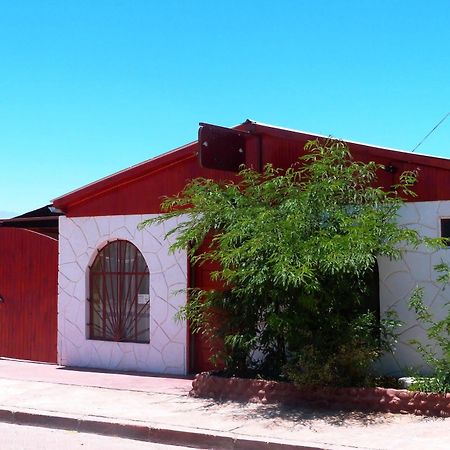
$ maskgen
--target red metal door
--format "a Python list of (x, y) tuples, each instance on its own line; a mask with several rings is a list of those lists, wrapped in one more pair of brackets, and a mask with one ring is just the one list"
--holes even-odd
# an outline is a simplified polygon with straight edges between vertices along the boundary
[(57, 283), (58, 261), (58, 241), (52, 238), (29, 230), (10, 228), (0, 228), (0, 356), (37, 361), (56, 362), (57, 334)]
[[(220, 360), (213, 363), (210, 359), (218, 350), (222, 348), (223, 342), (218, 338), (213, 339), (202, 333), (190, 334), (190, 373), (197, 373), (205, 371), (210, 371), (223, 368), (223, 364)], [(220, 267), (218, 263), (206, 262), (201, 265), (191, 266), (190, 271), (190, 287), (207, 290), (213, 289), (218, 290), (222, 290), (224, 285), (220, 282), (211, 280), (211, 273)], [(199, 249), (199, 252), (207, 251), (211, 239), (209, 236)]]

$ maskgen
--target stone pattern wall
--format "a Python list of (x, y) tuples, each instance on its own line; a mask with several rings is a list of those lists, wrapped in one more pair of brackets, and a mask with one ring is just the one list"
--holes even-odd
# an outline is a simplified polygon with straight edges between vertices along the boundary
[[(168, 254), (169, 242), (164, 240), (165, 232), (175, 226), (172, 222), (140, 231), (136, 227), (147, 216), (131, 215), (76, 218), (60, 217), (58, 328), (58, 362), (67, 365), (124, 370), (152, 371), (160, 373), (183, 374), (187, 372), (186, 355), (186, 324), (174, 322), (173, 317), (179, 306), (185, 303), (185, 294), (174, 294), (176, 290), (186, 288), (187, 260), (185, 253)], [(87, 301), (88, 285), (88, 266), (93, 262), (97, 250), (113, 239), (125, 239), (136, 245), (146, 259), (150, 272), (150, 296), (151, 300), (150, 325), (150, 344), (117, 343), (89, 340), (87, 327), (88, 315)], [(405, 323), (401, 329), (396, 352), (383, 358), (378, 368), (383, 374), (404, 375), (409, 367), (423, 368), (423, 361), (409, 342), (413, 338), (424, 339), (425, 331), (415, 320), (414, 314), (408, 310), (407, 303), (412, 289), (418, 285), (423, 286), (425, 291), (425, 303), (431, 307), (438, 319), (442, 318), (445, 310), (443, 305), (450, 300), (450, 288), (444, 291), (434, 282), (436, 275), (433, 271), (433, 266), (442, 261), (450, 262), (450, 248), (433, 252), (424, 247), (408, 251), (401, 261), (391, 261), (386, 258), (379, 258), (381, 314), (393, 307)], [(399, 224), (416, 229), (423, 235), (437, 238), (440, 234), (440, 217), (450, 217), (450, 201), (408, 203), (400, 210)]]
[[(391, 308), (395, 309), (404, 324), (401, 328), (396, 350), (393, 355), (387, 355), (380, 361), (378, 369), (383, 373), (393, 375), (407, 375), (410, 368), (417, 369), (425, 373), (428, 371), (420, 356), (409, 342), (412, 339), (426, 340), (426, 335), (422, 326), (416, 322), (414, 313), (408, 310), (407, 306), (412, 290), (417, 286), (422, 286), (424, 290), (424, 301), (431, 309), (438, 320), (442, 319), (448, 308), (444, 308), (445, 303), (450, 302), (450, 289), (442, 290), (442, 286), (436, 283), (436, 274), (433, 267), (442, 261), (450, 263), (450, 247), (437, 251), (433, 251), (425, 247), (420, 247), (406, 252), (403, 259), (398, 261), (391, 261), (387, 258), (379, 258), (380, 294), (380, 303), (381, 315)], [(440, 218), (450, 217), (450, 201), (437, 201), (433, 202), (414, 202), (404, 205), (399, 212), (398, 224), (419, 231), (421, 235), (429, 237), (440, 237)]]
[(430, 394), (397, 389), (373, 388), (298, 388), (289, 383), (261, 380), (218, 377), (205, 372), (197, 375), (193, 381), (190, 395), (195, 397), (210, 398), (223, 401), (229, 400), (259, 403), (279, 403), (291, 405), (300, 405), (305, 404), (319, 408), (335, 408), (349, 410), (361, 410), (434, 416), (450, 417), (450, 394)]
[[(128, 216), (107, 216), (88, 218), (72, 218), (60, 217), (58, 300), (58, 363), (63, 365), (121, 370), (141, 371), (181, 375), (187, 372), (186, 354), (187, 342), (187, 332), (186, 323), (174, 321), (174, 316), (178, 309), (186, 300), (186, 294), (175, 292), (187, 287), (187, 259), (185, 251), (169, 254), (168, 249), (170, 241), (164, 239), (165, 233), (176, 225), (175, 220), (140, 231), (137, 227), (141, 221), (152, 216), (132, 215)], [(89, 276), (89, 267), (93, 262), (98, 249), (102, 248), (107, 242), (117, 239), (127, 240), (134, 244), (143, 254), (150, 272), (150, 344), (109, 342), (88, 339), (88, 316), (89, 308), (87, 303)]]

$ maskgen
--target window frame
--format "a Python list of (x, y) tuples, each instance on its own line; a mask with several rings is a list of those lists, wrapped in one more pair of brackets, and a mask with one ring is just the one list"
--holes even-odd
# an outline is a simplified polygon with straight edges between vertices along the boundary
[[(143, 255), (133, 243), (127, 240), (117, 239), (106, 243), (103, 247), (99, 248), (93, 262), (89, 267), (88, 316), (88, 331), (90, 340), (146, 344), (150, 343), (150, 271)], [(139, 301), (139, 295), (145, 295), (144, 299), (149, 299), (144, 303)]]
[[(443, 221), (448, 221), (448, 228), (450, 225), (450, 216), (441, 216), (439, 219), (439, 235), (440, 237), (445, 239), (446, 241), (446, 248), (450, 248), (450, 232), (449, 234), (448, 236), (444, 236), (443, 231)], [(449, 232), (450, 230), (450, 228), (449, 228)]]

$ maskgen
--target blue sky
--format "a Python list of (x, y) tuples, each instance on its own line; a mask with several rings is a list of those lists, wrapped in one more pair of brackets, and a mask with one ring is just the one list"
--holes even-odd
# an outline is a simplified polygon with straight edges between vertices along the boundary
[[(201, 121), (231, 126), (250, 118), (262, 122), (410, 151), (450, 109), (450, 2), (409, 0), (330, 0), (164, 1), (0, 0), (0, 217), (21, 213), (42, 206), (54, 198), (97, 179), (194, 140)], [(450, 116), (416, 152), (450, 157)]]

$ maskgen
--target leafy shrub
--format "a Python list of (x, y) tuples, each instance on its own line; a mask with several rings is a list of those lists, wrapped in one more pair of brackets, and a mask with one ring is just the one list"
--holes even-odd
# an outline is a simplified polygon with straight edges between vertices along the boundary
[[(180, 217), (179, 225), (167, 233), (176, 237), (171, 250), (186, 249), (192, 264), (214, 263), (220, 266), (210, 276), (223, 284), (223, 291), (192, 290), (189, 302), (179, 313), (179, 318), (187, 319), (195, 331), (222, 338), (224, 344), (216, 356), (225, 362), (227, 371), (236, 375), (258, 372), (272, 378), (289, 376), (300, 383), (313, 383), (346, 385), (363, 383), (370, 365), (386, 347), (389, 332), (380, 324), (377, 309), (370, 306), (371, 288), (378, 254), (399, 259), (405, 244), (414, 246), (423, 242), (416, 231), (397, 226), (395, 219), (404, 195), (413, 195), (411, 187), (415, 182), (415, 173), (407, 172), (400, 175), (400, 183), (388, 192), (376, 186), (377, 172), (383, 167), (373, 162), (365, 164), (353, 161), (346, 143), (330, 139), (310, 141), (305, 147), (306, 153), (295, 166), (283, 171), (267, 164), (262, 173), (246, 167), (239, 173), (238, 182), (218, 182), (203, 178), (192, 180), (177, 197), (166, 199), (161, 206), (165, 214), (144, 222), (142, 226), (163, 222), (173, 217)], [(212, 238), (207, 252), (198, 250), (208, 236)], [(223, 321), (214, 320), (218, 311), (223, 311)], [(253, 358), (256, 349), (260, 358)]]
[(289, 363), (286, 368), (289, 378), (299, 385), (368, 386), (375, 384), (376, 377), (371, 370), (374, 362), (379, 359), (383, 352), (391, 350), (396, 338), (395, 330), (400, 324), (395, 311), (389, 311), (385, 319), (379, 322), (373, 312), (361, 313), (352, 320), (341, 317), (341, 325), (332, 342), (323, 342), (319, 339), (316, 343), (301, 348), (294, 362)]
[[(424, 344), (417, 340), (411, 340), (410, 343), (415, 345), (422, 358), (434, 371), (433, 376), (429, 377), (414, 377), (414, 381), (409, 389), (425, 392), (433, 392), (446, 393), (450, 392), (450, 301), (443, 305), (448, 310), (446, 315), (441, 321), (435, 321), (429, 308), (425, 305), (423, 300), (424, 294), (423, 288), (418, 287), (414, 291), (409, 303), (409, 309), (414, 310), (418, 319), (426, 328), (426, 332), (429, 342)], [(435, 269), (439, 274), (437, 281), (443, 284), (443, 289), (450, 284), (450, 268), (446, 263), (442, 263), (435, 266)]]

